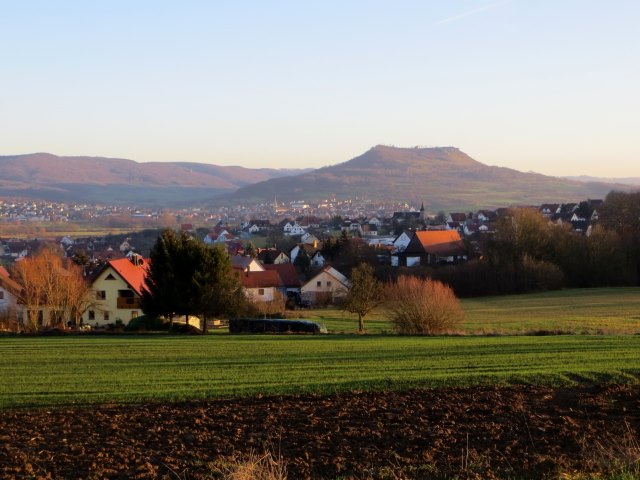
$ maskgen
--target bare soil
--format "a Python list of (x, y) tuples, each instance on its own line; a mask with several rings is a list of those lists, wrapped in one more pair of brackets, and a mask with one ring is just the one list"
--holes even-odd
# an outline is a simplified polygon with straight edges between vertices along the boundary
[(556, 389), (525, 386), (435, 389), (400, 392), (355, 392), (325, 396), (261, 397), (169, 404), (108, 405), (80, 408), (6, 410), (0, 412), (0, 478), (110, 479), (147, 478), (193, 479), (218, 478), (215, 469), (250, 452), (271, 452), (281, 456), (292, 479), (449, 478), (558, 478), (561, 473), (613, 471), (618, 463), (640, 458), (635, 441), (640, 427), (640, 386), (612, 385)]

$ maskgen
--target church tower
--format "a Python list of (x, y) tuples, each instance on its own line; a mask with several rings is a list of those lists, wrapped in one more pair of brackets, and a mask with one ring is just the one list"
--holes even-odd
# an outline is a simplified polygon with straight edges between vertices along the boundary
[(420, 220), (423, 221), (425, 220), (425, 213), (424, 202), (422, 202), (421, 207), (419, 211), (420, 211)]

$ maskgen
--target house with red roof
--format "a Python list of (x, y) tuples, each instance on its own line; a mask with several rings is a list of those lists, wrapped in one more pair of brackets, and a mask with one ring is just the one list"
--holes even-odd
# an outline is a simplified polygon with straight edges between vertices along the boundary
[(238, 273), (246, 295), (250, 300), (254, 301), (271, 302), (276, 298), (276, 292), (283, 287), (281, 278), (277, 271), (273, 270), (255, 271), (246, 270)]
[(103, 326), (121, 321), (125, 325), (132, 319), (142, 314), (140, 300), (149, 264), (149, 259), (144, 259), (139, 255), (135, 254), (128, 258), (109, 260), (92, 281), (92, 292), (95, 296), (95, 306), (84, 314), (83, 322), (93, 326)]
[(415, 231), (404, 251), (397, 251), (392, 254), (392, 265), (397, 266), (405, 266), (409, 267), (421, 265), (435, 265), (449, 263), (457, 263), (467, 259), (467, 250), (457, 230), (430, 230), (426, 231)]
[(299, 278), (295, 266), (290, 263), (277, 264), (265, 264), (264, 266), (267, 271), (272, 270), (277, 272), (280, 277), (281, 282), (280, 291), (286, 298), (293, 297), (299, 299), (302, 283)]

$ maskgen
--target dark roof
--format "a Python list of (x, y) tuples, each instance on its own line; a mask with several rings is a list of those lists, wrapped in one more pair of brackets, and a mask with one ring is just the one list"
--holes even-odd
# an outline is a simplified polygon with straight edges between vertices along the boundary
[(467, 219), (467, 215), (464, 213), (451, 213), (450, 216), (452, 220), (452, 221), (459, 222), (463, 222)]
[(301, 283), (294, 265), (289, 263), (285, 264), (268, 264), (264, 266), (267, 271), (276, 271), (279, 275), (281, 279), (284, 286), (290, 288), (299, 288), (301, 285)]
[(421, 213), (421, 212), (417, 211), (419, 212), (394, 212), (392, 218), (392, 219), (397, 220), (399, 220), (420, 219)]

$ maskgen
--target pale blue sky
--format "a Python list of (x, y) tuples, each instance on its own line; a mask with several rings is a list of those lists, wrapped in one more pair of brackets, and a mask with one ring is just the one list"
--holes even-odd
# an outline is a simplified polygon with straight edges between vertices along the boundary
[(483, 163), (559, 175), (640, 176), (640, 1), (519, 0), (383, 1), (173, 1), (0, 0), (0, 155), (45, 151), (61, 155), (115, 156), (142, 161), (192, 161), (253, 167), (316, 167), (346, 161), (377, 144), (443, 146), (456, 146)]

